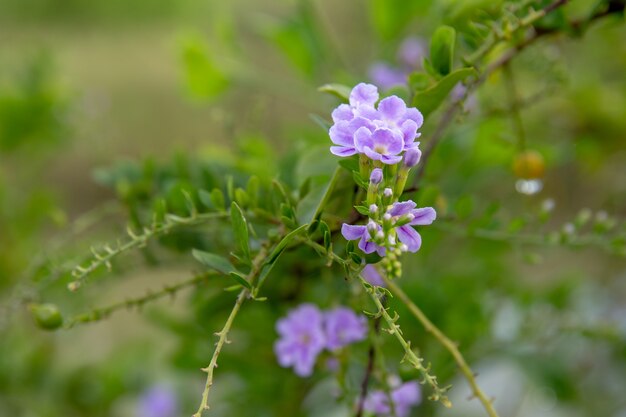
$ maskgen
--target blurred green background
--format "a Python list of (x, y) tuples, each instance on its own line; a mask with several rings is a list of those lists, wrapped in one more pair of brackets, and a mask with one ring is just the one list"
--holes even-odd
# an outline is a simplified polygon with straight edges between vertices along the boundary
[[(316, 91), (324, 83), (371, 81), (367, 70), (378, 60), (397, 66), (397, 48), (408, 35), (427, 39), (440, 23), (452, 25), (462, 34), (468, 21), (500, 13), (502, 1), (328, 1), (56, 0), (0, 0), (0, 301), (0, 416), (139, 416), (150, 389), (163, 386), (177, 404), (172, 415), (190, 415), (199, 401), (205, 366), (212, 350), (211, 334), (221, 326), (233, 300), (222, 292), (223, 283), (208, 284), (145, 307), (141, 313), (123, 311), (102, 322), (55, 333), (42, 332), (32, 322), (27, 306), (31, 300), (53, 301), (67, 314), (124, 299), (188, 276), (195, 269), (187, 252), (144, 251), (115, 265), (112, 279), (103, 279), (76, 295), (66, 292), (67, 271), (96, 244), (123, 237), (126, 218), (133, 218), (134, 197), (142, 188), (172, 196), (185, 186), (210, 187), (192, 173), (210, 171), (217, 182), (222, 169), (267, 179), (302, 172), (306, 157), (320, 167), (332, 167), (336, 160), (322, 151), (330, 142), (312, 115), (328, 120), (337, 100)], [(550, 36), (522, 52), (510, 66), (517, 84), (526, 146), (542, 154), (546, 172), (540, 192), (529, 196), (515, 190), (517, 178), (510, 166), (519, 151), (509, 85), (502, 72), (494, 74), (473, 98), (430, 160), (416, 200), (436, 206), (441, 217), (456, 220), (424, 231), (424, 248), (406, 264), (402, 286), (452, 339), (459, 340), (485, 391), (495, 396), (502, 416), (626, 416), (626, 271), (623, 217), (626, 213), (626, 31), (623, 14), (596, 21), (582, 36)], [(274, 321), (290, 307), (305, 299), (326, 306), (348, 296), (333, 270), (319, 274), (320, 263), (293, 267), (311, 253), (296, 251), (269, 296), (284, 303), (253, 304), (244, 310), (220, 366), (213, 399), (212, 415), (249, 416), (348, 416), (346, 403), (333, 402), (333, 376), (322, 372), (312, 380), (301, 380), (276, 365), (272, 351)], [(466, 401), (468, 392), (449, 356), (399, 307), (405, 331), (443, 380), (454, 383), (452, 411), (427, 402), (414, 410), (413, 416), (482, 416), (479, 405)], [(565, 242), (569, 232), (588, 235), (611, 225), (612, 238), (582, 248), (521, 244), (515, 236), (555, 233)], [(559, 16), (572, 21), (584, 17), (598, 1), (573, 0)], [(477, 228), (499, 227), (507, 233), (502, 241), (467, 236)], [(426, 144), (440, 114), (434, 112), (421, 130)], [(210, 225), (188, 239), (208, 239), (220, 225)], [(389, 342), (389, 366), (397, 367), (398, 350)], [(457, 61), (473, 46), (461, 37)], [(300, 276), (304, 290), (288, 280)], [(364, 352), (356, 351), (355, 360), (363, 362)]]

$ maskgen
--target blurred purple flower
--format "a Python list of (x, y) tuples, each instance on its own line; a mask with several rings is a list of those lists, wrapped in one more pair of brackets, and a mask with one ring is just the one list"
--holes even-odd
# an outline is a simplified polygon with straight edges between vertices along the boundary
[(367, 334), (367, 321), (365, 317), (361, 315), (357, 315), (353, 310), (345, 307), (338, 307), (325, 313), (325, 317), (326, 347), (330, 350), (337, 350), (349, 344), (365, 339)]
[(178, 403), (176, 395), (172, 389), (164, 385), (156, 385), (143, 392), (139, 400), (137, 415), (141, 417), (176, 417), (178, 414)]
[(284, 367), (293, 367), (296, 374), (303, 377), (310, 376), (312, 373), (314, 365), (318, 355), (326, 347), (326, 339), (323, 327), (323, 314), (314, 304), (302, 304), (297, 308), (289, 311), (287, 317), (279, 320), (276, 325), (276, 329), (281, 338), (275, 343), (274, 349), (278, 359), (279, 364)]
[(427, 51), (427, 47), (425, 42), (422, 38), (414, 37), (406, 37), (400, 45), (398, 51), (397, 58), (400, 63), (409, 70), (418, 68), (421, 66), (421, 62)]
[[(421, 389), (418, 381), (409, 381), (392, 388), (390, 396), (393, 403), (394, 410), (397, 417), (405, 417), (409, 415), (411, 408), (417, 405), (421, 402)], [(389, 403), (389, 395), (382, 391), (378, 390), (373, 392), (368, 395), (364, 403), (364, 410), (368, 411), (375, 414), (380, 417), (386, 417), (391, 415), (391, 407)]]
[(415, 202), (409, 200), (407, 201), (394, 203), (387, 213), (391, 215), (393, 220), (397, 221), (403, 218), (410, 220), (407, 223), (396, 228), (396, 231), (399, 241), (406, 245), (409, 252), (417, 252), (421, 245), (421, 235), (411, 226), (422, 225), (430, 225), (436, 218), (436, 212), (432, 207), (418, 208)]
[(405, 85), (407, 81), (407, 74), (403, 71), (383, 62), (376, 62), (368, 69), (368, 75), (371, 80), (383, 90), (388, 90), (394, 87)]
[(361, 274), (366, 281), (372, 285), (376, 286), (385, 287), (385, 283), (383, 278), (379, 272), (374, 265), (369, 264), (364, 267)]

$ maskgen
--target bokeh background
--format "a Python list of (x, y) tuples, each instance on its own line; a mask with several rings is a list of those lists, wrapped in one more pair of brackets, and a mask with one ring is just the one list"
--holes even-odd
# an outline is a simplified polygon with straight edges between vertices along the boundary
[[(322, 152), (329, 140), (315, 118), (327, 119), (337, 100), (316, 90), (324, 83), (372, 81), (370, 70), (377, 61), (399, 68), (398, 49), (407, 36), (427, 40), (438, 25), (446, 22), (461, 32), (470, 17), (496, 13), (504, 4), (499, 1), (317, 1), (65, 0), (1, 0), (0, 5), (0, 300), (0, 416), (188, 416), (196, 407), (212, 345), (211, 334), (218, 329), (233, 301), (216, 285), (190, 290), (137, 311), (121, 312), (101, 322), (53, 334), (36, 328), (26, 306), (32, 300), (53, 301), (69, 314), (136, 295), (189, 275), (192, 266), (190, 256), (159, 252), (129, 257), (115, 267), (115, 274), (78, 294), (67, 293), (64, 271), (89, 252), (89, 246), (122, 237), (135, 194), (154, 172), (173, 180), (160, 191), (171, 196), (187, 185), (201, 186), (189, 173), (204, 167), (226, 165), (242, 173), (271, 178), (290, 166), (283, 161), (311, 154), (322, 168), (336, 163)], [(524, 193), (511, 166), (519, 152), (519, 132), (511, 110), (511, 88), (499, 71), (474, 95), (431, 159), (416, 199), (436, 206), (442, 218), (454, 219), (424, 232), (424, 249), (406, 264), (403, 286), (434, 320), (456, 341), (480, 374), (479, 383), (495, 397), (502, 416), (626, 416), (626, 284), (625, 241), (617, 236), (626, 213), (626, 25), (622, 14), (596, 21), (584, 34), (547, 37), (523, 52), (510, 66), (515, 78), (526, 146), (540, 153), (546, 165), (539, 192)], [(243, 313), (220, 367), (213, 400), (213, 415), (250, 416), (348, 416), (347, 405), (333, 402), (333, 376), (323, 372), (313, 380), (300, 380), (273, 362), (274, 322), (287, 307), (255, 304)], [(427, 402), (413, 410), (415, 416), (481, 416), (479, 405), (466, 401), (467, 393), (449, 356), (401, 311), (406, 332), (445, 381), (453, 383), (453, 410), (443, 410)], [(289, 271), (270, 293), (290, 306), (308, 298), (326, 306), (332, 302), (331, 271), (318, 281), (314, 266)], [(597, 1), (573, 0), (563, 11), (562, 19), (583, 19)], [(559, 244), (526, 244), (523, 236), (542, 236), (556, 232)], [(504, 233), (482, 238), (467, 231), (495, 226)], [(422, 130), (425, 143), (440, 114), (434, 113)], [(591, 236), (581, 248), (568, 245), (568, 236)], [(294, 290), (288, 279), (301, 273), (305, 290)], [(459, 57), (470, 49), (461, 39)], [(291, 259), (310, 256), (296, 251)]]

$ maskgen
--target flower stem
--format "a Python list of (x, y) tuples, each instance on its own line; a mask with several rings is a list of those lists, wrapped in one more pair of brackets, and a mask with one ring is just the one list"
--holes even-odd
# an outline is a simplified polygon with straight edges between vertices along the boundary
[(422, 311), (402, 290), (395, 282), (384, 277), (387, 286), (393, 295), (398, 297), (424, 327), (426, 331), (430, 333), (450, 352), (461, 371), (467, 380), (474, 396), (478, 398), (490, 417), (499, 417), (493, 406), (492, 402), (479, 387), (475, 379), (475, 375), (458, 349), (456, 344), (449, 339), (441, 330), (434, 325)]

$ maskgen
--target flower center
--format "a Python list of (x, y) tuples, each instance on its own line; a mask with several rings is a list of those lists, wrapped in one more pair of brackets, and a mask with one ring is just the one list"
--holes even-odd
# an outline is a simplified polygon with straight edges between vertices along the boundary
[(384, 154), (387, 153), (387, 147), (379, 144), (374, 147), (374, 151), (380, 154)]

